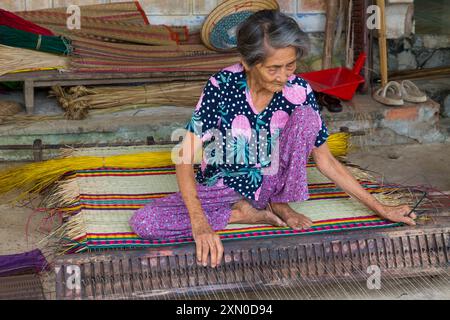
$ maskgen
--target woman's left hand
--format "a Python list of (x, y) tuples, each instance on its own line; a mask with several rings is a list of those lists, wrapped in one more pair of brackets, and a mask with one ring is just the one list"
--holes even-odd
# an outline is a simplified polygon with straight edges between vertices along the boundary
[(404, 223), (411, 226), (415, 226), (416, 215), (412, 212), (410, 216), (407, 215), (411, 212), (410, 206), (406, 205), (391, 206), (383, 205), (371, 194), (361, 186), (361, 185), (345, 166), (337, 160), (336, 160), (332, 154), (326, 142), (317, 148), (313, 148), (312, 153), (315, 162), (319, 171), (332, 181), (349, 195), (358, 200), (366, 206), (377, 213), (380, 217), (391, 221)]
[(416, 216), (413, 212), (409, 217), (408, 215), (411, 211), (411, 207), (407, 205), (390, 206), (384, 205), (383, 206), (381, 212), (378, 212), (378, 215), (385, 219), (389, 220), (393, 222), (401, 222), (411, 226), (415, 226), (416, 224), (414, 220), (415, 218), (416, 220)]

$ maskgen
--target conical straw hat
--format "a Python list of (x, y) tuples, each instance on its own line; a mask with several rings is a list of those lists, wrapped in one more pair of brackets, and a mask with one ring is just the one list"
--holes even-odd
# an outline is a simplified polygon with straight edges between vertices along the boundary
[(207, 17), (202, 27), (201, 34), (201, 38), (205, 46), (213, 50), (220, 51), (231, 51), (235, 49), (236, 45), (236, 36), (235, 31), (237, 26), (255, 12), (267, 9), (270, 10), (279, 10), (279, 6), (276, 0), (253, 0), (249, 1), (241, 0), (227, 0), (217, 6)]

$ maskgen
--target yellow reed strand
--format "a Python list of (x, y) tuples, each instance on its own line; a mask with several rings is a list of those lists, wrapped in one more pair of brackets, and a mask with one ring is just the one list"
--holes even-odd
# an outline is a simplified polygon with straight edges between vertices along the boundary
[(0, 194), (6, 193), (18, 188), (23, 191), (15, 200), (23, 199), (28, 193), (39, 193), (51, 185), (68, 172), (92, 168), (107, 167), (118, 167), (125, 168), (130, 167), (134, 168), (157, 167), (171, 165), (171, 152), (153, 152), (128, 155), (122, 155), (107, 157), (91, 157), (93, 156), (56, 159), (40, 162), (28, 164), (0, 172)]
[(348, 133), (334, 133), (336, 134), (331, 134), (327, 140), (327, 143), (329, 147), (332, 154), (336, 157), (344, 156), (347, 155), (350, 146), (349, 142), (350, 138), (350, 134)]

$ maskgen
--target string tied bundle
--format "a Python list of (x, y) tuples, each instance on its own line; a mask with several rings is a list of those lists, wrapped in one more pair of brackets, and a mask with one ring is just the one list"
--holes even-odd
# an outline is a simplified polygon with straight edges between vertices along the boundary
[(40, 35), (8, 27), (9, 26), (0, 25), (0, 44), (18, 48), (31, 49), (44, 52), (62, 55), (70, 55), (73, 49), (69, 40), (61, 36), (52, 36)]

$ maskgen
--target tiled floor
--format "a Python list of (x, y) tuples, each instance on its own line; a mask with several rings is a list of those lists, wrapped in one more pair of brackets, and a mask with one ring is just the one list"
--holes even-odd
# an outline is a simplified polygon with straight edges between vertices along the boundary
[(415, 0), (414, 3), (415, 8), (416, 32), (418, 34), (450, 34), (450, 0)]

